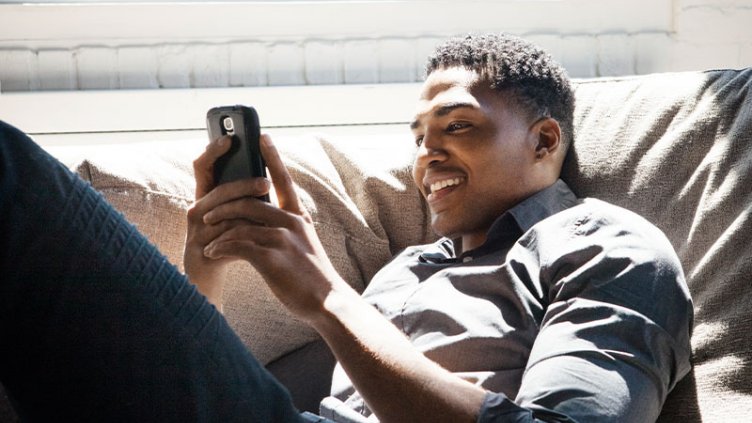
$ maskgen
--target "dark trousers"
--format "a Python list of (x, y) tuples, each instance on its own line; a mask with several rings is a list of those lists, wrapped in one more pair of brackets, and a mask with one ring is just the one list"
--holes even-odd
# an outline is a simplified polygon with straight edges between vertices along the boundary
[(147, 240), (84, 181), (77, 177), (16, 129), (0, 121), (0, 377), (23, 420), (40, 421), (201, 421), (302, 422), (285, 389), (257, 362), (215, 308)]

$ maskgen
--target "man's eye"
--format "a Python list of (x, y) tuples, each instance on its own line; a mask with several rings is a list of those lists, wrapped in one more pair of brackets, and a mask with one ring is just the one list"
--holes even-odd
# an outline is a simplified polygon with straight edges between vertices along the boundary
[(470, 125), (468, 123), (460, 122), (451, 122), (447, 127), (447, 132), (452, 132), (463, 129), (468, 128)]
[(416, 136), (415, 142), (416, 146), (420, 147), (422, 145), (424, 136), (418, 136), (417, 138)]

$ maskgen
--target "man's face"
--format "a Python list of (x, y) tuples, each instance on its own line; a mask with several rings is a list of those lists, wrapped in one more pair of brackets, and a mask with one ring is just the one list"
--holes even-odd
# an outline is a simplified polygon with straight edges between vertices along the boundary
[(493, 221), (505, 211), (538, 190), (535, 186), (537, 137), (531, 129), (534, 122), (523, 113), (512, 108), (502, 93), (492, 90), (487, 82), (481, 82), (478, 73), (459, 67), (433, 71), (424, 84), (415, 119), (411, 126), (418, 148), (413, 171), (414, 180), (426, 199), (432, 215), (432, 227), (437, 234), (453, 238), (461, 237), (464, 251), (480, 246), (485, 240), (486, 233)]

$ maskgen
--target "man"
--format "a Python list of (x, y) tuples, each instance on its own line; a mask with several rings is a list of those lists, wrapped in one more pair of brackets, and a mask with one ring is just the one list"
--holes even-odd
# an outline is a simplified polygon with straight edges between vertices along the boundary
[[(211, 279), (229, 257), (248, 260), (263, 274), (280, 301), (318, 330), (334, 353), (346, 375), (336, 372), (333, 389), (335, 396), (322, 403), (322, 410), (332, 419), (352, 409), (390, 421), (471, 421), (483, 407), (485, 415), (526, 415), (542, 418), (584, 420), (591, 418), (641, 422), (655, 419), (669, 390), (687, 372), (692, 309), (679, 264), (667, 240), (655, 228), (633, 214), (595, 200), (579, 201), (558, 178), (572, 135), (573, 95), (564, 71), (542, 51), (517, 38), (491, 35), (454, 40), (439, 48), (430, 62), (415, 121), (411, 125), (418, 147), (414, 169), (415, 182), (428, 201), (434, 230), (445, 238), (433, 246), (408, 249), (376, 276), (361, 298), (336, 274), (321, 248), (310, 221), (287, 180), (287, 174), (264, 138), (267, 160), (280, 200), (279, 209), (248, 197), (266, 194), (266, 187), (241, 182), (218, 187), (201, 198), (190, 213), (189, 246), (185, 256), (189, 277), (218, 302), (222, 276)], [(216, 143), (196, 163), (200, 194), (209, 191), (212, 162), (227, 149)]]
[[(212, 163), (230, 147), (226, 139), (214, 140), (196, 161), (197, 201), (189, 212), (185, 264), (188, 277), (208, 299), (219, 306), (227, 262), (247, 259), (263, 276), (281, 303), (320, 332), (340, 363), (333, 382), (333, 396), (322, 403), (322, 413), (335, 420), (358, 420), (373, 415), (384, 421), (654, 421), (669, 390), (687, 373), (692, 309), (678, 260), (662, 234), (638, 216), (596, 200), (578, 200), (558, 177), (572, 133), (573, 96), (564, 72), (542, 51), (514, 37), (489, 35), (450, 41), (432, 58), (412, 128), (418, 147), (414, 169), (415, 180), (431, 209), (433, 229), (444, 238), (435, 244), (407, 249), (384, 268), (360, 296), (338, 275), (327, 258), (286, 171), (268, 136), (262, 137), (262, 149), (278, 198), (278, 207), (254, 199), (270, 191), (269, 181), (257, 179), (212, 186)], [(85, 227), (80, 210), (101, 220), (84, 241), (62, 229), (61, 217), (45, 233), (57, 242), (27, 245), (27, 237), (12, 234), (8, 245), (25, 252), (22, 271), (13, 270), (3, 290), (30, 308), (40, 308), (32, 294), (43, 292), (59, 332), (90, 325), (100, 314), (117, 323), (132, 315), (136, 328), (123, 326), (121, 343), (144, 353), (124, 354), (118, 343), (56, 335), (55, 363), (73, 363), (74, 370), (48, 366), (25, 377), (35, 381), (52, 379), (60, 387), (71, 376), (88, 388), (65, 398), (70, 402), (123, 396), (122, 412), (141, 418), (210, 417), (259, 421), (294, 421), (298, 418), (286, 395), (242, 348), (221, 319), (145, 247), (129, 229), (117, 230), (123, 236), (108, 237), (100, 227), (123, 226), (73, 179), (51, 199), (73, 223)], [(49, 279), (52, 273), (75, 281), (83, 271), (79, 254), (61, 252), (60, 242), (96, 256), (93, 280), (114, 279), (103, 287), (54, 285), (72, 299), (87, 319), (73, 317), (48, 294), (48, 282), (35, 283), (32, 292), (22, 281)], [(33, 385), (11, 366), (25, 361), (16, 353), (3, 358), (2, 380), (26, 411), (36, 400)], [(21, 325), (2, 324), (3, 335), (25, 336), (16, 327), (39, 331), (38, 319), (24, 317)], [(44, 256), (67, 261), (63, 269), (47, 264), (31, 277), (24, 274)], [(101, 356), (122, 358), (126, 370), (145, 366), (134, 374), (104, 367)], [(20, 192), (4, 180), (1, 211), (9, 210), (5, 195)], [(12, 176), (26, 171), (8, 160), (2, 157)], [(94, 407), (99, 416), (113, 416), (110, 404)], [(22, 341), (25, 353), (37, 353), (34, 341)], [(6, 310), (30, 313), (14, 301)], [(25, 196), (20, 204), (32, 205), (41, 199)], [(106, 254), (89, 252), (104, 241)], [(59, 169), (56, 180), (70, 178)], [(148, 356), (158, 351), (157, 366)], [(110, 381), (114, 376), (127, 393)], [(94, 350), (79, 347), (93, 341)], [(170, 282), (152, 283), (158, 276)], [(35, 231), (33, 223), (21, 229)]]

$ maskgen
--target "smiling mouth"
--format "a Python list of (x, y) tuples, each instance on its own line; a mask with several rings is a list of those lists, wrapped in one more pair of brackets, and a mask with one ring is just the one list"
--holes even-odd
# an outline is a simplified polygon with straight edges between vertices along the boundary
[(430, 185), (430, 193), (432, 194), (437, 192), (443, 189), (458, 185), (462, 182), (464, 178), (454, 178), (438, 181)]
[(429, 203), (433, 203), (441, 199), (452, 192), (457, 186), (461, 184), (465, 181), (465, 177), (456, 177), (452, 178), (448, 178), (437, 181), (428, 186), (428, 193), (426, 197)]

